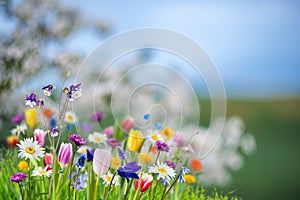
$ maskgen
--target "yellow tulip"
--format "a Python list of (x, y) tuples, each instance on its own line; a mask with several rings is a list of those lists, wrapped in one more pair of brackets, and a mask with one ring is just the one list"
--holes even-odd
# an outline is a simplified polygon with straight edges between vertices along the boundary
[(37, 110), (34, 108), (29, 108), (31, 109), (26, 109), (25, 112), (25, 117), (27, 125), (31, 128), (34, 128), (36, 126), (37, 122)]
[(132, 152), (140, 151), (139, 150), (142, 144), (143, 140), (142, 136), (142, 132), (138, 130), (131, 129), (128, 137), (127, 143), (128, 149)]

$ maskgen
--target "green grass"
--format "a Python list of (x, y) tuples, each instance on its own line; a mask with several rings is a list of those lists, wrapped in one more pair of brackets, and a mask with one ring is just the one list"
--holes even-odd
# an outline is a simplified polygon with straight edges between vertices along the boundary
[[(257, 141), (257, 150), (255, 154), (247, 158), (244, 167), (239, 171), (234, 173), (234, 181), (228, 187), (229, 190), (235, 188), (237, 194), (241, 196), (245, 199), (255, 199), (257, 200), (270, 199), (274, 200), (279, 199), (299, 199), (300, 195), (299, 189), (300, 187), (300, 158), (299, 154), (300, 150), (300, 100), (247, 101), (237, 100), (228, 102), (227, 113), (228, 116), (235, 115), (242, 117), (246, 126), (246, 131), (252, 133), (255, 137)], [(208, 125), (210, 114), (210, 101), (201, 101), (203, 125)]]

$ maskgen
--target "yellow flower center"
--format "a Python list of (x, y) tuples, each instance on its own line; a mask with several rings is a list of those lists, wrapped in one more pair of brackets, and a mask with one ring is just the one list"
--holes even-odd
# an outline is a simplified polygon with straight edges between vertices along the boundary
[(43, 170), (39, 171), (39, 173), (40, 175), (44, 175), (48, 173), (46, 172), (48, 171)]
[(101, 142), (103, 140), (99, 137), (94, 137), (94, 141), (97, 142)]
[(113, 178), (107, 175), (106, 178), (106, 180), (110, 182), (112, 179)]
[(31, 154), (35, 153), (35, 149), (31, 146), (29, 146), (25, 148), (26, 153)]
[(67, 117), (68, 121), (73, 121), (74, 119), (72, 115), (68, 115)]
[(152, 137), (151, 135), (152, 140), (157, 141), (159, 139), (157, 135), (153, 135)]
[(167, 170), (163, 168), (158, 168), (158, 171), (161, 173), (166, 174), (167, 172)]

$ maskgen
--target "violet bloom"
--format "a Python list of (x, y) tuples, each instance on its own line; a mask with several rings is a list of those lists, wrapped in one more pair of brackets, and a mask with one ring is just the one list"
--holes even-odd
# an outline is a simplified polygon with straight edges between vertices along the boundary
[(46, 134), (47, 134), (44, 130), (40, 129), (35, 129), (34, 132), (34, 140), (38, 142), (42, 147), (44, 146)]
[(71, 85), (70, 88), (64, 88), (63, 92), (66, 93), (66, 94), (70, 101), (75, 101), (73, 100), (79, 98), (82, 94), (81, 83), (80, 83), (76, 85)]
[(112, 126), (108, 126), (110, 127), (105, 128), (103, 131), (104, 134), (108, 137), (112, 136), (114, 133), (114, 127)]
[(183, 135), (179, 134), (175, 134), (173, 138), (173, 140), (176, 144), (177, 148), (178, 146), (179, 148), (184, 146), (185, 142)]
[(56, 128), (52, 128), (51, 131), (51, 136), (54, 137), (58, 136), (59, 130)]
[(79, 135), (73, 134), (68, 138), (70, 142), (71, 141), (73, 142), (78, 146), (85, 145), (87, 143), (86, 139)]
[(24, 117), (24, 115), (22, 114), (17, 114), (19, 115), (14, 115), (16, 116), (12, 117), (11, 121), (14, 123), (19, 123), (23, 121)]
[(117, 171), (120, 176), (126, 178), (127, 182), (129, 182), (129, 178), (139, 179), (139, 176), (135, 173), (138, 171), (143, 167), (136, 165), (136, 162), (131, 162), (127, 164), (127, 165), (119, 167)]
[(101, 122), (104, 117), (104, 113), (102, 112), (98, 112), (93, 114), (90, 116), (90, 121), (93, 122)]
[(123, 161), (127, 159), (126, 153), (122, 150), (120, 146), (117, 147), (118, 152), (118, 156), (122, 161), (123, 159)]
[(36, 94), (32, 93), (28, 95), (26, 95), (25, 101), (25, 105), (27, 106), (34, 107), (38, 106), (36, 107), (40, 107), (44, 106), (44, 102), (43, 100), (39, 100), (39, 99)]
[(21, 172), (17, 172), (17, 173), (11, 176), (10, 179), (11, 182), (19, 183), (20, 182), (28, 176), (26, 174)]
[(155, 146), (156, 146), (158, 151), (160, 151), (169, 152), (169, 148), (168, 144), (160, 140), (159, 140), (155, 142)]
[(73, 154), (72, 149), (72, 145), (69, 143), (63, 143), (62, 141), (58, 155), (58, 161), (61, 167), (62, 168), (68, 165), (70, 162)]
[(120, 141), (114, 138), (111, 138), (107, 140), (107, 144), (108, 144), (113, 147), (121, 146), (121, 145)]
[(89, 162), (93, 160), (95, 150), (90, 150), (88, 148), (86, 153), (87, 155), (87, 161)]
[(81, 130), (86, 133), (88, 133), (92, 130), (93, 126), (93, 124), (89, 124), (83, 123), (80, 125)]
[(44, 95), (49, 96), (51, 95), (54, 88), (55, 88), (54, 85), (50, 84), (42, 88)]
[(77, 185), (76, 186), (76, 190), (80, 191), (81, 190), (85, 189), (87, 187), (88, 173), (86, 172), (85, 174), (81, 174), (81, 172), (78, 176), (78, 172), (73, 172), (70, 176), (69, 178), (71, 179), (75, 178), (74, 179), (71, 184), (73, 186)]
[(175, 169), (175, 164), (169, 160), (166, 160), (165, 163), (170, 167), (174, 169)]

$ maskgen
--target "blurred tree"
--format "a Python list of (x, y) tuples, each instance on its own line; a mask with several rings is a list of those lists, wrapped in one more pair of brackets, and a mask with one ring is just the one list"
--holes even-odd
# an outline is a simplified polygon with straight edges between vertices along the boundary
[[(47, 0), (43, 1), (37, 0), (23, 0), (19, 1), (9, 0), (0, 0), (0, 18), (1, 22), (0, 37), (0, 101), (1, 119), (6, 116), (7, 109), (4, 109), (11, 93), (13, 88), (17, 87), (26, 79), (33, 76), (40, 70), (45, 67), (64, 67), (69, 68), (79, 63), (81, 56), (65, 51), (63, 43), (73, 33), (77, 30), (84, 28), (89, 28), (100, 34), (108, 32), (110, 27), (107, 23), (94, 20), (88, 20), (82, 17), (77, 10), (70, 8), (61, 5), (58, 0)], [(48, 49), (54, 46), (57, 51), (55, 55), (49, 56)], [(60, 54), (57, 52), (65, 52)]]

